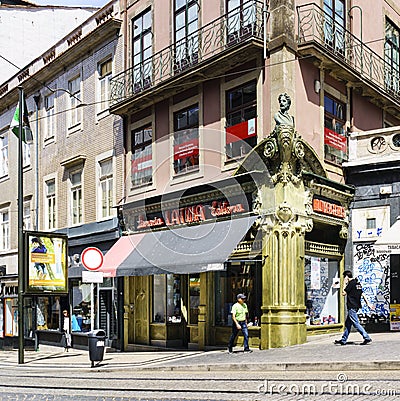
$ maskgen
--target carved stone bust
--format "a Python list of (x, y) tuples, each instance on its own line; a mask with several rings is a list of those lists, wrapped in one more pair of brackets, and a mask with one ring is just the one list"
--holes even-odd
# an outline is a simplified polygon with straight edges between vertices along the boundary
[(286, 93), (283, 93), (278, 96), (278, 100), (280, 108), (280, 110), (274, 115), (274, 119), (276, 124), (276, 126), (283, 125), (290, 126), (294, 127), (295, 123), (294, 122), (294, 117), (289, 114), (289, 109), (291, 105), (291, 100), (290, 96)]

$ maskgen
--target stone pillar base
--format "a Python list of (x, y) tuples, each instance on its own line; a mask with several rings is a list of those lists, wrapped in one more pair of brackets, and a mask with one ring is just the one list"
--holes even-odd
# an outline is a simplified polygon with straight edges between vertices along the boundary
[(261, 318), (261, 349), (278, 348), (305, 343), (307, 338), (306, 319), (303, 307), (275, 307), (273, 308), (266, 308)]

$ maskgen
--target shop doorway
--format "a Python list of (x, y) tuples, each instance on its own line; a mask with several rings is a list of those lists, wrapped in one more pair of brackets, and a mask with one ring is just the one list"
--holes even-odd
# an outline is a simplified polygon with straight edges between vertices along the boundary
[(128, 343), (132, 344), (148, 344), (149, 334), (149, 317), (148, 298), (149, 290), (148, 277), (146, 276), (129, 277), (129, 324)]
[(112, 289), (99, 289), (99, 318), (98, 327), (102, 329), (106, 332), (107, 339), (111, 340), (115, 338), (116, 334), (116, 312), (114, 309), (113, 297), (113, 293)]

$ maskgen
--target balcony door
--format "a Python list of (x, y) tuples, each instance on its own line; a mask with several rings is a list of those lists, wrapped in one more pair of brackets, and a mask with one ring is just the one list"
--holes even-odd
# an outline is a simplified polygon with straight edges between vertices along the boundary
[(151, 85), (152, 77), (152, 22), (151, 9), (149, 9), (133, 19), (132, 27), (133, 35), (132, 33), (133, 41), (132, 45), (133, 53), (133, 93), (139, 92), (147, 88)]
[(230, 45), (241, 41), (253, 34), (255, 28), (256, 16), (256, 2), (247, 0), (227, 0), (227, 44)]
[(331, 50), (334, 50), (337, 54), (341, 55), (345, 55), (345, 4), (344, 0), (324, 0), (324, 11), (325, 15), (324, 22), (324, 32), (325, 42)]
[(175, 8), (174, 12), (175, 36), (175, 71), (181, 71), (198, 62), (198, 50), (199, 45), (198, 40), (198, 34), (199, 22), (198, 18), (199, 8), (199, 0), (174, 0), (174, 4)]
[(396, 94), (398, 94), (400, 90), (400, 29), (391, 21), (387, 18), (385, 29), (385, 85), (386, 89)]

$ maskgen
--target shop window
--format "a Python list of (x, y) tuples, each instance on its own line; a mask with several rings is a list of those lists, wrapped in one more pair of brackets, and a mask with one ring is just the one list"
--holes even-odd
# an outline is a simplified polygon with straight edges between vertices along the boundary
[[(76, 317), (79, 328), (81, 332), (87, 332), (91, 330), (91, 304), (92, 300), (91, 293), (91, 284), (82, 283), (81, 281), (76, 281), (72, 283), (72, 312)], [(93, 299), (94, 305), (97, 305), (97, 295), (95, 290), (94, 292), (94, 301)]]
[(0, 304), (0, 336), (1, 338), (4, 337), (4, 327), (5, 329), (4, 322), (4, 305), (2, 301)]
[(4, 330), (4, 336), (18, 336), (18, 302), (17, 298), (6, 298), (5, 301), (5, 313), (4, 317), (5, 321)]
[(59, 330), (61, 326), (61, 318), (60, 312), (62, 307), (60, 306), (61, 298), (57, 296), (51, 296), (47, 297), (38, 297), (37, 300), (36, 312), (37, 320), (37, 328), (40, 330), (45, 330), (49, 329), (54, 330)]
[(339, 323), (339, 303), (340, 289), (339, 266), (339, 261), (331, 259), (306, 256), (305, 259), (305, 300), (307, 319), (307, 324), (312, 325), (323, 325)]
[(156, 323), (181, 323), (181, 280), (180, 275), (170, 274), (165, 275), (155, 275), (153, 279), (153, 321)]
[(236, 301), (237, 294), (244, 293), (247, 297), (246, 301), (249, 312), (248, 320), (250, 325), (258, 325), (261, 313), (261, 291), (262, 287), (261, 272), (261, 261), (239, 261), (227, 263), (227, 270), (223, 272), (217, 272), (215, 275), (215, 307), (215, 324), (221, 326), (226, 326), (232, 324), (231, 310), (232, 306)]
[(257, 132), (256, 119), (257, 115), (256, 92), (256, 81), (251, 82), (226, 92), (226, 157), (229, 159), (243, 157), (257, 144)]
[(198, 105), (194, 105), (181, 111), (174, 113), (174, 170), (177, 175), (191, 171), (197, 171), (199, 167), (199, 109)]
[(347, 160), (347, 139), (345, 127), (345, 111), (346, 109), (345, 104), (325, 95), (324, 100), (324, 138), (325, 160), (340, 165), (342, 162)]
[(166, 283), (164, 275), (154, 275), (153, 278), (153, 321), (156, 323), (165, 323), (166, 303), (166, 296), (165, 298), (166, 290)]
[(132, 131), (131, 141), (132, 145), (131, 175), (132, 183), (133, 186), (138, 186), (152, 183), (152, 126), (146, 126)]
[(189, 324), (194, 324), (194, 325), (198, 324), (198, 319), (200, 300), (200, 274), (194, 274), (189, 276)]

